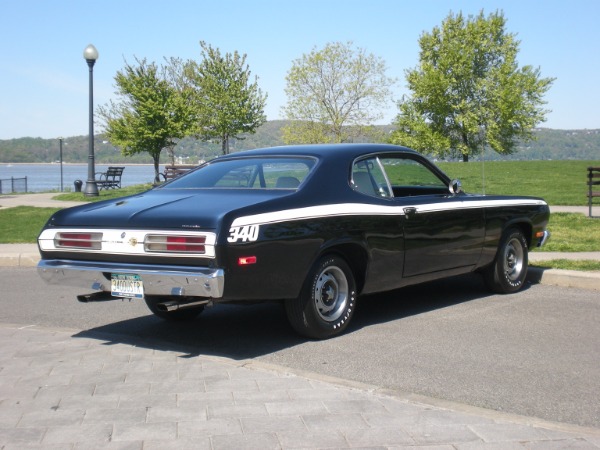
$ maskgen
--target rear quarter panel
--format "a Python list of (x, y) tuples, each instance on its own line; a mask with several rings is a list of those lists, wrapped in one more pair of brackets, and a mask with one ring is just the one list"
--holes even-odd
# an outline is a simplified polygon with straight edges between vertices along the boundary
[[(540, 199), (531, 199), (534, 200), (539, 200), (541, 204), (533, 205), (500, 206), (491, 208), (486, 208), (485, 212), (486, 222), (486, 231), (484, 247), (481, 259), (479, 266), (484, 266), (490, 264), (493, 260), (496, 254), (500, 240), (504, 232), (510, 228), (517, 227), (522, 230), (528, 243), (530, 249), (535, 243), (535, 233), (545, 230), (549, 222), (550, 213), (548, 205)], [(501, 199), (503, 197), (495, 197)], [(524, 200), (521, 196), (520, 200)]]

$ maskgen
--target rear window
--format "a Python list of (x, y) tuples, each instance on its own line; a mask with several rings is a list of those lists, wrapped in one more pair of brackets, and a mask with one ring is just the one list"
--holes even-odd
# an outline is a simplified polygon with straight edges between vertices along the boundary
[(250, 158), (229, 159), (225, 160), (216, 159), (196, 170), (176, 179), (164, 186), (165, 189), (198, 188), (252, 189), (297, 189), (306, 178), (314, 166), (316, 161), (312, 158), (290, 157), (254, 157)]

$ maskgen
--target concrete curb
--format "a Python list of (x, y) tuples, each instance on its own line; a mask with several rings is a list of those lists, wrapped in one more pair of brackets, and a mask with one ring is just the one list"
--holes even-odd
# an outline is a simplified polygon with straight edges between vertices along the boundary
[(528, 273), (528, 280), (533, 283), (540, 284), (594, 290), (600, 291), (600, 273), (594, 272), (588, 272), (553, 269), (546, 269), (534, 267), (530, 267)]
[(0, 255), (0, 267), (36, 267), (40, 259), (40, 255), (37, 253), (26, 252), (24, 253), (4, 253)]

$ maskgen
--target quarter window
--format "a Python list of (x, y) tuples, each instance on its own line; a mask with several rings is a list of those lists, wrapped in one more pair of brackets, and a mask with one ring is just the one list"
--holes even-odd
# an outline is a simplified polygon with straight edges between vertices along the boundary
[(386, 176), (378, 158), (374, 157), (368, 159), (362, 160), (355, 163), (353, 167), (352, 179), (353, 187), (360, 192), (369, 195), (381, 197), (391, 197), (389, 186)]

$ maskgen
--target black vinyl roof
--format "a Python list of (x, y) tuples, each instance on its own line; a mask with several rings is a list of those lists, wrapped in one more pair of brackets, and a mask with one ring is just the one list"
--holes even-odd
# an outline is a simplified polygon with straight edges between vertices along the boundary
[(292, 155), (299, 156), (311, 156), (326, 159), (332, 158), (336, 159), (342, 157), (353, 159), (363, 155), (374, 153), (385, 153), (387, 152), (417, 154), (415, 151), (405, 147), (388, 144), (356, 143), (347, 143), (345, 144), (319, 144), (297, 145), (281, 146), (241, 151), (224, 156), (219, 157), (219, 159), (228, 158), (238, 158), (248, 156), (258, 156), (262, 155), (269, 156), (279, 155), (282, 156)]

